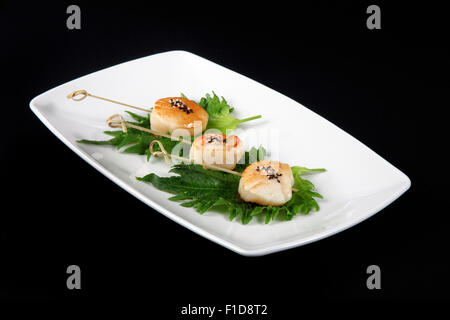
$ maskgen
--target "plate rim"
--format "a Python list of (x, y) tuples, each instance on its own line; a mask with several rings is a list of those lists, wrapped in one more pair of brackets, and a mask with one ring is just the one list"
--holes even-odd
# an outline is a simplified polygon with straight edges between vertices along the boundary
[(170, 211), (144, 195), (116, 176), (105, 167), (91, 158), (88, 154), (71, 142), (59, 131), (51, 124), (39, 109), (35, 102), (43, 96), (47, 95), (59, 88), (65, 86), (82, 78), (91, 76), (95, 74), (127, 63), (160, 55), (177, 54), (187, 54), (224, 69), (264, 87), (269, 90), (299, 104), (299, 103), (283, 94), (244, 75), (188, 51), (182, 50), (170, 50), (149, 55), (120, 63), (79, 77), (52, 88), (34, 97), (29, 103), (30, 109), (47, 128), (60, 140), (76, 154), (93, 167), (113, 182), (129, 193), (165, 216), (186, 228), (232, 251), (244, 256), (261, 256), (305, 245), (331, 236), (354, 226), (371, 217), (385, 208), (397, 199), (411, 187), (411, 179), (404, 173), (359, 140), (330, 121), (316, 113), (312, 110), (302, 105), (306, 109), (335, 127), (361, 144), (379, 157), (401, 174), (402, 185), (388, 198), (372, 208), (362, 215), (349, 223), (343, 223), (329, 229), (298, 240), (294, 239), (290, 241), (264, 246), (263, 248), (249, 249), (215, 235)]

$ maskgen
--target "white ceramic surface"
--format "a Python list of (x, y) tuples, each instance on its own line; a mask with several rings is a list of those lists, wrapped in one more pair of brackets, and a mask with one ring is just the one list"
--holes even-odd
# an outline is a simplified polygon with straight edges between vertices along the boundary
[[(48, 128), (71, 149), (100, 172), (131, 194), (171, 219), (197, 233), (240, 254), (252, 256), (262, 255), (299, 246), (329, 236), (352, 226), (375, 214), (396, 199), (410, 187), (410, 181), (407, 176), (360, 142), (331, 123), (293, 100), (255, 81), (186, 51), (170, 51), (123, 63), (82, 77), (52, 89), (34, 98), (30, 103), (31, 109)], [(165, 176), (169, 168), (161, 159), (153, 159), (147, 163), (145, 156), (123, 154), (111, 147), (75, 143), (79, 139), (103, 139), (110, 138), (101, 132), (107, 129), (105, 119), (114, 113), (123, 113), (124, 107), (89, 98), (77, 103), (66, 98), (67, 94), (79, 89), (84, 89), (91, 93), (142, 107), (151, 107), (158, 98), (178, 95), (182, 93), (195, 100), (214, 90), (217, 94), (226, 98), (230, 105), (236, 108), (235, 117), (241, 118), (262, 113), (263, 119), (250, 122), (241, 126), (240, 136), (246, 137), (249, 147), (262, 141), (253, 141), (251, 133), (275, 131), (284, 138), (279, 140), (277, 156), (281, 162), (312, 168), (327, 168), (327, 172), (308, 176), (325, 199), (318, 202), (322, 210), (306, 215), (299, 214), (290, 221), (274, 221), (266, 225), (259, 219), (254, 219), (246, 226), (235, 220), (230, 222), (227, 215), (213, 211), (200, 215), (194, 209), (181, 207), (178, 203), (167, 200), (171, 195), (156, 189), (151, 185), (136, 181), (134, 177), (153, 172)]]

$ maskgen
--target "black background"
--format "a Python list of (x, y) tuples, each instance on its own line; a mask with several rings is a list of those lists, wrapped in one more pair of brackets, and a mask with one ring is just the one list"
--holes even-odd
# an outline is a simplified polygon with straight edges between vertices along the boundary
[[(138, 298), (147, 305), (173, 319), (183, 305), (267, 304), (273, 318), (297, 309), (300, 303), (325, 299), (449, 299), (448, 209), (445, 205), (447, 188), (446, 123), (444, 112), (448, 106), (449, 70), (448, 30), (444, 8), (436, 4), (388, 3), (372, 2), (381, 6), (382, 30), (368, 30), (366, 8), (371, 2), (336, 4), (318, 2), (314, 4), (262, 3), (244, 6), (244, 2), (196, 4), (191, 2), (162, 4), (125, 2), (118, 5), (111, 3), (76, 2), (81, 8), (81, 30), (67, 30), (66, 25), (68, 2), (25, 4), (2, 1), (0, 5), (2, 103), (1, 178), (2, 183), (0, 225), (1, 268), (0, 273), (0, 297), (6, 299), (53, 299), (69, 301), (104, 298)], [(29, 109), (28, 103), (36, 95), (80, 76), (129, 60), (174, 49), (187, 50), (243, 74), (296, 100), (337, 125), (367, 145), (410, 177), (413, 186), (402, 197), (376, 215), (350, 229), (320, 241), (290, 250), (262, 257), (249, 258), (238, 255), (178, 225), (129, 195), (78, 157), (53, 136)], [(72, 264), (80, 265), (82, 272), (82, 289), (70, 291), (66, 288), (66, 267)], [(372, 264), (380, 265), (382, 273), (382, 290), (368, 290), (366, 268)]]

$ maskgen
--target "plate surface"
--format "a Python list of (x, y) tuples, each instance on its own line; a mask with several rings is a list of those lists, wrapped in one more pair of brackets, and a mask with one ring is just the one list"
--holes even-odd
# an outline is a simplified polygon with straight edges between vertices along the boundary
[[(88, 163), (131, 194), (171, 219), (199, 234), (240, 254), (251, 256), (262, 255), (291, 248), (324, 238), (350, 227), (378, 212), (397, 198), (409, 188), (411, 183), (407, 176), (360, 142), (331, 123), (293, 100), (244, 76), (188, 52), (182, 51), (170, 51), (123, 63), (82, 77), (52, 89), (34, 98), (30, 103), (31, 109), (56, 136)], [(67, 99), (67, 94), (82, 88), (93, 94), (147, 108), (151, 107), (158, 98), (183, 94), (195, 100), (214, 90), (220, 96), (224, 96), (232, 107), (236, 108), (234, 117), (241, 118), (261, 114), (263, 119), (243, 124), (237, 133), (248, 146), (266, 145), (271, 141), (269, 148), (269, 157), (289, 164), (314, 168), (327, 168), (327, 172), (308, 176), (325, 199), (318, 202), (322, 210), (306, 215), (299, 214), (290, 221), (274, 221), (266, 225), (259, 219), (254, 219), (246, 226), (235, 220), (230, 222), (227, 214), (212, 211), (201, 215), (191, 208), (181, 207), (178, 203), (167, 200), (171, 195), (156, 189), (151, 185), (136, 181), (135, 177), (154, 172), (160, 175), (167, 175), (168, 167), (162, 159), (152, 159), (148, 163), (145, 156), (123, 154), (111, 147), (75, 143), (79, 139), (102, 139), (111, 138), (102, 133), (107, 127), (104, 119), (115, 113), (124, 113), (123, 107), (91, 98), (78, 102)]]

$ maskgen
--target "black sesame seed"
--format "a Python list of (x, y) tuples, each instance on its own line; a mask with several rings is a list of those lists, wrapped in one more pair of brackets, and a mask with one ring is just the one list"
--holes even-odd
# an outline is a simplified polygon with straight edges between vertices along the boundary
[(169, 99), (169, 104), (170, 102), (171, 106), (176, 107), (180, 110), (186, 112), (187, 114), (192, 113), (194, 112), (192, 108), (190, 108), (183, 102), (179, 99)]

